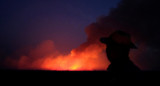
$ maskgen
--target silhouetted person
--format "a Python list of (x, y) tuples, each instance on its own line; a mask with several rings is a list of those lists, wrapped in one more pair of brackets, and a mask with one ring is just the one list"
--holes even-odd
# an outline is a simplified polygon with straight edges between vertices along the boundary
[(125, 32), (119, 30), (117, 31), (116, 31), (113, 33), (107, 38), (104, 38), (106, 37), (100, 39), (101, 42), (106, 44), (107, 46), (106, 51), (108, 59), (111, 63), (108, 68), (107, 71), (117, 72), (122, 71), (140, 71), (140, 70), (137, 66), (136, 67), (133, 63), (129, 58), (129, 52), (131, 48), (132, 48), (136, 49), (137, 47), (131, 42), (131, 38), (129, 34)]

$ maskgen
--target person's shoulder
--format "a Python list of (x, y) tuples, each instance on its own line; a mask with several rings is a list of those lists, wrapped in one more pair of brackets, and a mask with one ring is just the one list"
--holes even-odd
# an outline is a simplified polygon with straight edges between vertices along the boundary
[(137, 66), (131, 61), (129, 63), (130, 66), (128, 67), (133, 71), (140, 71), (140, 68)]

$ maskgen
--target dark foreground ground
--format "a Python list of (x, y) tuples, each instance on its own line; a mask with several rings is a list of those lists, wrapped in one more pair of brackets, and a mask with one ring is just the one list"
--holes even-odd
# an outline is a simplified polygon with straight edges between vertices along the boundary
[(89, 84), (89, 86), (96, 84), (105, 84), (103, 85), (112, 84), (124, 84), (131, 85), (135, 84), (138, 85), (139, 83), (146, 84), (155, 84), (160, 83), (160, 72), (155, 71), (151, 71), (133, 72), (125, 72), (113, 73), (105, 71), (52, 71), (34, 70), (0, 70), (0, 80), (3, 84), (5, 81), (5, 84), (13, 84), (24, 83), (21, 85), (23, 85), (34, 82), (35, 83), (40, 84), (38, 83), (43, 83), (47, 84), (50, 83), (53, 85), (57, 84), (59, 85), (64, 84), (69, 85), (74, 84), (72, 85), (77, 85), (81, 84), (85, 86), (87, 84)]

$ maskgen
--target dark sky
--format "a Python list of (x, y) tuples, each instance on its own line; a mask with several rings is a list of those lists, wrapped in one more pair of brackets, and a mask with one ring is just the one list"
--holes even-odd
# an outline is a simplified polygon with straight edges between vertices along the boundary
[[(82, 49), (77, 47), (81, 45), (91, 44), (100, 39), (98, 38), (104, 35), (108, 35), (115, 30), (119, 29), (124, 30), (130, 33), (134, 39), (135, 43), (138, 47), (138, 50), (132, 53), (135, 58), (132, 58), (139, 66), (146, 70), (160, 70), (160, 62), (159, 64), (160, 58), (160, 45), (159, 47), (160, 41), (159, 42), (160, 33), (160, 24), (159, 26), (160, 15), (159, 10), (160, 6), (158, 0), (0, 0), (0, 56), (5, 58), (5, 55), (10, 55), (10, 53), (13, 53), (18, 49), (29, 46), (33, 46), (38, 44), (45, 40), (53, 40), (57, 49), (58, 50), (63, 53), (68, 53), (72, 49), (76, 48), (78, 49)], [(1, 63), (1, 57), (0, 60)]]
[(85, 27), (91, 23), (97, 20), (95, 19), (102, 15), (108, 15), (110, 9), (116, 7), (118, 2), (120, 2), (120, 0), (0, 0), (0, 31), (0, 50), (3, 52), (11, 52), (22, 47), (29, 45), (34, 45), (44, 40), (53, 40), (57, 46), (59, 50), (63, 52), (69, 50), (78, 46), (85, 41), (86, 41), (86, 35), (84, 31)]

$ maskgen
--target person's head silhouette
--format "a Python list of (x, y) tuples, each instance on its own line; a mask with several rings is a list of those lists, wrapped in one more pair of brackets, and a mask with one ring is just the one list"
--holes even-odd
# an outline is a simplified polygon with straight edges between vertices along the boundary
[(123, 31), (117, 30), (119, 31), (116, 31), (109, 36), (108, 38), (104, 37), (100, 39), (101, 42), (106, 44), (107, 46), (106, 51), (108, 59), (111, 63), (111, 64), (113, 63), (117, 64), (121, 64), (122, 62), (122, 64), (128, 61), (129, 61), (129, 54), (130, 48), (136, 48), (134, 49), (138, 48), (131, 42), (131, 38), (130, 34), (127, 33)]

